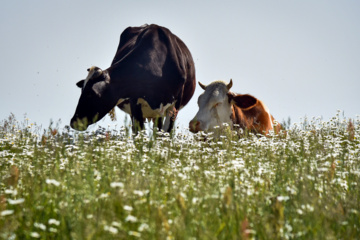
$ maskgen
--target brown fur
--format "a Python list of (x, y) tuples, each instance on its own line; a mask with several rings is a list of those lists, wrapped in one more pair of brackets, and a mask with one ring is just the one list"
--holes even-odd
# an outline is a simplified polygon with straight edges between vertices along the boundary
[[(263, 103), (259, 100), (250, 95), (248, 96), (256, 99), (256, 103), (246, 108), (240, 108), (234, 99), (242, 95), (231, 93), (228, 98), (233, 101), (232, 108), (232, 112), (231, 119), (234, 124), (238, 124), (242, 129), (247, 129), (252, 132), (261, 133), (267, 135), (269, 131), (273, 129), (272, 125), (270, 123), (269, 115), (265, 108)], [(276, 134), (280, 131), (281, 127), (279, 123), (276, 124), (278, 125), (273, 127)], [(271, 114), (271, 123), (275, 126), (275, 120)]]

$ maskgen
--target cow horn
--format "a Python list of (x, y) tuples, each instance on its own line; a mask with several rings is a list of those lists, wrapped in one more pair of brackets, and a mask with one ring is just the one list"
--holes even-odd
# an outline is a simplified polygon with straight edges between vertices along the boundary
[(227, 84), (227, 89), (230, 90), (230, 88), (231, 88), (233, 84), (232, 79), (230, 79), (230, 81), (228, 85)]
[(199, 86), (204, 90), (206, 90), (206, 87), (208, 87), (200, 82), (198, 82)]

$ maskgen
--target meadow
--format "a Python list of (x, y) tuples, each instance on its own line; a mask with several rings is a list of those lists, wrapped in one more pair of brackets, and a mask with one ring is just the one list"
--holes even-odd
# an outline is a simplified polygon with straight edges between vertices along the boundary
[(347, 119), (339, 113), (327, 121), (318, 118), (304, 119), (302, 123), (291, 125), (282, 135), (268, 137), (244, 132), (240, 138), (236, 131), (227, 130), (217, 139), (210, 134), (200, 133), (195, 135), (179, 128), (172, 136), (166, 133), (144, 131), (136, 136), (131, 135), (129, 124), (125, 122), (123, 127), (106, 129), (100, 128), (96, 131), (80, 133), (67, 128), (61, 129), (53, 123), (44, 130), (28, 119), (18, 120), (12, 115), (0, 123), (0, 239), (360, 239), (360, 119)]

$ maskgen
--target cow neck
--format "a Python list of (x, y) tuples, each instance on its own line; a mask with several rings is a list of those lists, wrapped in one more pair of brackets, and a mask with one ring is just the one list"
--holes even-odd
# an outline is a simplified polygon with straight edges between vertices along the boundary
[(247, 128), (249, 127), (247, 122), (245, 120), (244, 113), (243, 113), (241, 108), (235, 105), (232, 105), (232, 110), (231, 119), (233, 123), (233, 124), (237, 124), (241, 127), (239, 128)]
[(126, 81), (126, 78), (120, 68), (117, 67), (116, 69), (112, 69), (110, 68), (107, 70), (109, 78), (110, 78), (110, 85), (113, 93), (117, 99), (126, 98), (130, 96), (128, 96), (132, 86), (132, 82), (130, 81)]

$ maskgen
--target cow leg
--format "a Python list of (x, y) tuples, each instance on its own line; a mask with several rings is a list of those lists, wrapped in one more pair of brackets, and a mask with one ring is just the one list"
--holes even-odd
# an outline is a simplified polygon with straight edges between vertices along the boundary
[(159, 118), (154, 119), (154, 129), (155, 127), (159, 129), (157, 130), (161, 130), (163, 126), (163, 118), (161, 117), (157, 117)]
[(167, 109), (166, 112), (166, 117), (164, 123), (163, 130), (170, 133), (174, 126), (174, 124), (177, 114), (178, 111), (174, 105), (173, 105)]
[(170, 126), (170, 120), (171, 116), (170, 118), (169, 113), (166, 113), (166, 115), (163, 127), (162, 129), (165, 131), (169, 131), (168, 130)]
[(168, 111), (166, 118), (165, 124), (167, 128), (164, 129), (168, 132), (169, 132), (173, 129), (176, 118), (181, 105), (183, 93), (183, 87), (178, 97), (175, 99), (177, 99), (175, 103), (175, 104), (170, 111)]
[(141, 108), (141, 104), (137, 104), (137, 99), (130, 101), (131, 116), (132, 122), (132, 127), (133, 133), (137, 134), (140, 130), (144, 129), (144, 121), (142, 112)]
[(166, 131), (169, 132), (173, 129), (175, 121), (177, 116), (178, 111), (175, 106), (174, 108), (173, 106), (172, 110), (169, 111), (168, 115), (166, 121), (167, 119), (167, 127)]

